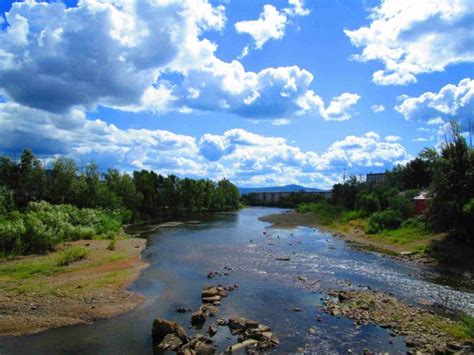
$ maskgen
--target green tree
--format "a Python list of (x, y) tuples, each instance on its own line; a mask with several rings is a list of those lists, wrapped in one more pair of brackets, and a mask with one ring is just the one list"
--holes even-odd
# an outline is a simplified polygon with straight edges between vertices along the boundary
[(21, 160), (18, 169), (18, 180), (15, 195), (16, 205), (19, 207), (25, 207), (31, 201), (39, 201), (45, 198), (46, 192), (46, 180), (45, 173), (40, 161), (36, 158), (35, 158), (30, 149), (25, 149), (21, 157)]
[(431, 208), (431, 214), (433, 223), (439, 230), (453, 230), (455, 235), (460, 239), (469, 243), (474, 243), (474, 221), (470, 215), (466, 214), (464, 210), (474, 196), (474, 150), (468, 146), (465, 139), (461, 134), (457, 124), (452, 123), (448, 132), (448, 138), (442, 148), (441, 155), (437, 162), (434, 172), (432, 191), (433, 198)]
[(77, 175), (77, 167), (74, 161), (71, 159), (60, 157), (54, 161), (52, 169), (52, 178), (49, 196), (50, 201), (55, 204), (70, 203), (72, 199), (72, 188)]

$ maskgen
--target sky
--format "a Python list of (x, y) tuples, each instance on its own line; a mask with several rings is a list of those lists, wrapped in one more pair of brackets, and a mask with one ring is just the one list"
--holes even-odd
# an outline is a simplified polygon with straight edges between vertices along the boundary
[(329, 188), (345, 176), (384, 171), (413, 159), (424, 147), (438, 147), (443, 140), (446, 124), (453, 119), (458, 121), (466, 135), (474, 109), (474, 0), (364, 0), (152, 0), (2, 1), (0, 25), (0, 153), (17, 158), (26, 147), (49, 165), (58, 156), (72, 157), (81, 166), (94, 159), (102, 169), (115, 168), (125, 172), (142, 169), (192, 178), (229, 179), (240, 187), (298, 184), (310, 187)]

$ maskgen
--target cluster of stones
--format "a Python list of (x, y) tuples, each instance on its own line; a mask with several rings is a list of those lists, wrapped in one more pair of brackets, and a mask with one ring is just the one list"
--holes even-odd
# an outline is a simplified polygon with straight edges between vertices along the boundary
[(217, 276), (228, 276), (230, 275), (230, 271), (232, 271), (232, 268), (230, 267), (225, 266), (224, 268), (224, 272), (223, 273), (216, 271), (210, 272), (207, 274), (207, 278), (211, 279)]
[(213, 286), (208, 286), (210, 285), (204, 287), (201, 294), (202, 300), (202, 304), (199, 309), (192, 314), (191, 319), (191, 324), (195, 326), (200, 326), (206, 321), (207, 317), (213, 317), (217, 315), (221, 303), (221, 299), (227, 297), (229, 292), (234, 291), (239, 285), (221, 286), (223, 285)]
[(152, 333), (153, 340), (156, 348), (159, 352), (172, 351), (182, 355), (210, 355), (216, 353), (216, 348), (212, 341), (201, 334), (199, 334), (193, 337), (188, 337), (183, 327), (174, 322), (169, 321), (161, 318), (156, 318), (153, 324)]
[[(160, 352), (171, 351), (184, 355), (203, 355), (214, 354), (216, 351), (216, 347), (213, 341), (202, 334), (198, 334), (192, 337), (188, 337), (183, 327), (174, 322), (169, 321), (161, 318), (156, 318), (153, 324), (152, 335), (154, 343), (155, 349)], [(257, 353), (271, 348), (279, 344), (279, 340), (272, 332), (268, 326), (249, 320), (237, 317), (226, 320), (221, 318), (210, 324), (208, 330), (209, 336), (212, 337), (218, 332), (218, 326), (228, 326), (231, 334), (238, 336), (238, 343), (228, 347), (225, 352), (230, 353), (244, 349), (250, 354)], [(198, 310), (191, 314), (191, 323), (193, 326), (200, 327), (206, 322), (207, 317), (216, 317), (219, 311), (219, 307), (221, 303), (221, 299), (227, 297), (229, 292), (234, 291), (239, 285), (224, 286), (220, 285), (216, 286), (208, 285), (203, 288), (201, 293), (202, 303)], [(190, 310), (180, 306), (176, 311), (182, 313)]]
[[(183, 327), (174, 322), (169, 321), (161, 318), (156, 318), (153, 324), (152, 335), (156, 350), (160, 352), (171, 351), (175, 352), (181, 355), (210, 355), (216, 353), (216, 347), (213, 341), (200, 333), (192, 337), (188, 337)], [(225, 353), (232, 353), (240, 350), (245, 349), (248, 354), (255, 354), (269, 349), (279, 344), (279, 340), (272, 332), (270, 327), (257, 322), (238, 317), (227, 320), (220, 319), (211, 326), (228, 326), (233, 335), (238, 335), (238, 343), (228, 347)]]
[(272, 333), (271, 328), (267, 326), (254, 321), (248, 320), (244, 318), (236, 317), (238, 318), (230, 318), (227, 323), (230, 330), (233, 335), (238, 335), (238, 343), (227, 348), (226, 352), (230, 353), (245, 348), (248, 354), (256, 354), (260, 352), (271, 348), (279, 344), (278, 338)]
[(415, 350), (430, 353), (471, 353), (474, 349), (472, 343), (459, 344), (448, 334), (442, 331), (438, 325), (442, 322), (448, 325), (454, 325), (454, 321), (440, 318), (431, 312), (423, 309), (419, 309), (402, 303), (395, 298), (380, 292), (333, 291), (328, 294), (338, 300), (325, 300), (323, 310), (334, 316), (343, 316), (354, 320), (354, 324), (357, 328), (362, 324), (373, 324), (390, 329), (392, 336), (404, 336), (407, 346)]

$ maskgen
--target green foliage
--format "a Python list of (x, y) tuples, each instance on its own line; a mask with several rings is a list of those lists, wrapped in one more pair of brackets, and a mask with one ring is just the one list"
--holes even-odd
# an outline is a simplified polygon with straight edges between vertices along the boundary
[(39, 160), (34, 157), (31, 151), (26, 149), (18, 165), (7, 157), (0, 157), (0, 254), (25, 254), (46, 252), (59, 242), (82, 239), (103, 238), (113, 238), (121, 228), (122, 223), (129, 223), (139, 219), (162, 217), (167, 218), (188, 215), (195, 213), (238, 209), (240, 205), (240, 197), (237, 187), (225, 179), (218, 182), (207, 180), (180, 179), (173, 175), (165, 177), (154, 172), (144, 170), (134, 172), (132, 176), (110, 169), (102, 177), (99, 168), (94, 162), (88, 164), (79, 172), (75, 162), (69, 159), (59, 158), (53, 162), (52, 169), (45, 171)]
[(374, 192), (368, 191), (362, 191), (356, 195), (356, 199), (355, 208), (359, 210), (366, 215), (366, 216), (378, 211), (381, 209), (381, 204), (378, 196)]
[(474, 220), (474, 198), (471, 198), (468, 203), (465, 204), (463, 208), (463, 212), (468, 218), (472, 218), (473, 222)]
[(314, 203), (306, 203), (300, 204), (297, 208), (298, 213), (312, 213), (316, 215), (318, 219), (321, 224), (326, 225), (332, 224), (339, 214), (339, 208), (331, 204), (326, 200), (322, 200)]
[(346, 209), (351, 210), (355, 208), (356, 198), (357, 194), (359, 190), (359, 184), (355, 176), (351, 176), (348, 181), (343, 184), (334, 184), (332, 191), (332, 199), (333, 203)]
[(399, 211), (389, 210), (385, 210), (387, 211), (377, 212), (371, 215), (368, 221), (367, 226), (366, 232), (370, 234), (374, 234), (379, 232), (385, 229), (394, 229), (398, 228), (402, 224), (402, 220), (401, 215)]
[(107, 251), (108, 250), (112, 251), (115, 250), (116, 240), (116, 238), (112, 238), (114, 239), (111, 239), (107, 247)]
[(14, 208), (14, 196), (13, 192), (6, 187), (7, 186), (0, 185), (0, 216), (12, 211)]
[(440, 230), (453, 230), (456, 237), (465, 242), (470, 243), (474, 243), (474, 222), (472, 216), (469, 212), (471, 211), (470, 202), (474, 195), (474, 150), (468, 146), (464, 138), (459, 131), (459, 127), (455, 124), (452, 124), (449, 134), (451, 140), (447, 140), (442, 149), (440, 158), (437, 161), (433, 179), (433, 198), (430, 210), (433, 224)]
[(0, 219), (0, 254), (18, 254), (41, 253), (48, 251), (57, 243), (81, 239), (102, 238), (110, 238), (119, 232), (122, 224), (119, 214), (105, 211), (89, 209), (82, 209), (69, 205), (53, 205), (44, 202), (30, 202), (26, 211), (22, 212), (15, 211)]
[(84, 259), (89, 255), (90, 251), (90, 250), (84, 247), (80, 246), (75, 246), (66, 249), (60, 253), (56, 263), (59, 266), (67, 266), (74, 262)]
[(398, 194), (394, 196), (393, 196), (388, 199), (388, 208), (395, 211), (398, 211), (403, 219), (407, 219), (410, 215), (413, 209), (413, 206), (410, 200), (406, 197), (402, 195)]
[(467, 338), (472, 339), (474, 338), (474, 317), (467, 315), (466, 315), (462, 317), (461, 322), (461, 328)]
[(340, 221), (343, 223), (347, 223), (353, 220), (355, 220), (363, 217), (363, 213), (361, 211), (357, 210), (351, 210), (347, 211), (343, 211), (340, 216)]

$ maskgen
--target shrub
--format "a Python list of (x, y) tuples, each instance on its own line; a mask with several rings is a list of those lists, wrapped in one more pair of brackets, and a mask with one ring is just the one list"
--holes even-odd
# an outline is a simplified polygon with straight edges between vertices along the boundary
[(370, 234), (374, 234), (379, 232), (385, 229), (395, 229), (401, 226), (402, 220), (401, 216), (399, 211), (389, 210), (384, 211), (375, 213), (369, 218), (366, 232)]
[(410, 200), (404, 196), (400, 195), (396, 195), (388, 199), (388, 201), (389, 209), (399, 211), (401, 215), (402, 218), (405, 219), (409, 217), (413, 209), (413, 208), (412, 204)]
[(474, 198), (471, 198), (468, 203), (466, 203), (463, 207), (463, 211), (464, 215), (468, 216), (469, 217), (474, 218)]
[(107, 250), (113, 251), (114, 249), (115, 251), (116, 239), (114, 238), (112, 239), (111, 239), (107, 247)]
[(339, 211), (337, 207), (328, 203), (325, 199), (318, 202), (306, 203), (300, 204), (297, 208), (298, 213), (312, 213), (316, 215), (320, 223), (326, 225), (332, 223), (337, 216)]
[(369, 215), (380, 210), (381, 206), (380, 201), (378, 197), (375, 193), (367, 191), (363, 191), (357, 194), (355, 207), (359, 210), (366, 215)]
[(0, 254), (17, 254), (42, 253), (47, 251), (60, 242), (97, 238), (111, 238), (121, 230), (121, 213), (113, 213), (101, 210), (87, 209), (82, 209), (69, 205), (52, 205), (46, 202), (31, 202), (25, 212), (14, 211), (0, 217)]
[(352, 210), (348, 211), (343, 211), (340, 218), (342, 223), (347, 223), (353, 220), (363, 217), (363, 213), (361, 211), (357, 210)]
[(87, 257), (90, 251), (86, 248), (81, 246), (76, 246), (63, 250), (65, 251), (62, 251), (56, 263), (59, 266), (67, 266), (74, 262), (84, 259)]

